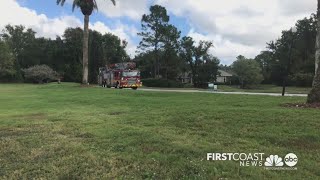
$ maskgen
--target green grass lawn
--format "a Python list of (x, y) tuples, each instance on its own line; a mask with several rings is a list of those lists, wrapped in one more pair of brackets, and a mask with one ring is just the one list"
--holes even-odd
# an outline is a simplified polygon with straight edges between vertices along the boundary
[[(280, 97), (194, 93), (169, 93), (106, 89), (96, 87), (88, 88), (82, 88), (76, 84), (25, 85), (21, 84), (0, 84), (0, 179), (130, 179), (216, 179), (220, 178), (237, 179), (315, 179), (320, 178), (320, 132), (320, 111), (315, 109), (292, 109), (281, 107), (282, 103), (299, 102), (304, 102), (306, 98), (296, 97)], [(229, 161), (206, 161), (206, 155), (210, 152), (263, 152), (267, 155), (274, 154), (283, 156), (291, 152), (295, 153), (299, 159), (296, 171), (272, 171), (266, 170), (262, 167), (240, 167), (239, 162)]]
[[(218, 86), (219, 91), (230, 92), (248, 92), (267, 93), (277, 93), (281, 94), (282, 92), (282, 88), (281, 86), (269, 85), (260, 85), (254, 88), (250, 89), (240, 89), (239, 86), (238, 86), (219, 85)], [(290, 87), (286, 87), (286, 93), (295, 94), (309, 94), (310, 90), (311, 92), (311, 87), (296, 87), (288, 86)]]

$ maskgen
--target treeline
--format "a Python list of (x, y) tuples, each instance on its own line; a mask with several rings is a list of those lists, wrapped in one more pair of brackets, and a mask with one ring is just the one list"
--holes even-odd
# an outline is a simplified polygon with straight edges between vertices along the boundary
[(220, 69), (235, 73), (236, 77), (233, 82), (235, 84), (240, 84), (243, 88), (262, 83), (265, 84), (274, 84), (280, 86), (286, 85), (293, 86), (307, 86), (311, 87), (315, 72), (315, 46), (317, 21), (316, 17), (313, 13), (309, 18), (305, 18), (298, 21), (295, 26), (295, 30), (292, 29), (283, 31), (281, 37), (271, 42), (267, 43), (266, 49), (254, 58), (250, 59), (243, 56), (239, 55), (231, 66), (220, 66)]
[(160, 84), (166, 84), (164, 80), (177, 81), (183, 81), (187, 83), (192, 83), (196, 86), (202, 86), (206, 83), (215, 81), (218, 74), (218, 69), (220, 62), (218, 58), (213, 56), (209, 51), (213, 46), (212, 42), (206, 41), (195, 42), (195, 40), (191, 37), (181, 37), (181, 31), (177, 29), (174, 25), (170, 23), (170, 18), (165, 7), (155, 5), (150, 7), (150, 13), (142, 15), (141, 32), (138, 34), (142, 39), (138, 47), (139, 54), (136, 56), (135, 60), (138, 64), (142, 74), (143, 78), (149, 78), (158, 79)]
[(288, 85), (301, 86), (311, 86), (312, 82), (315, 72), (315, 43), (317, 31), (317, 22), (316, 15), (312, 14), (309, 18), (305, 18), (296, 22), (296, 32), (291, 30), (287, 30), (283, 31), (281, 37), (274, 41), (267, 43), (267, 50), (261, 52), (255, 59), (259, 64), (261, 68), (263, 77), (263, 83), (267, 84), (271, 84), (282, 85), (284, 80), (285, 80)]
[[(0, 42), (0, 81), (5, 82), (21, 82), (25, 80), (24, 70), (37, 65), (47, 65), (55, 71), (56, 71), (63, 81), (77, 82), (81, 82), (82, 76), (82, 48), (83, 30), (79, 28), (72, 28), (66, 29), (62, 37), (57, 37), (54, 40), (41, 37), (36, 37), (36, 32), (31, 29), (26, 29), (23, 25), (15, 26), (7, 25), (2, 31), (3, 33)], [(127, 43), (116, 36), (111, 34), (102, 34), (96, 31), (90, 31), (89, 46), (89, 83), (97, 83), (98, 68), (104, 66), (108, 63), (115, 63), (119, 62), (126, 61), (130, 59), (125, 50)]]
[[(209, 53), (209, 49), (213, 47), (212, 42), (204, 41), (196, 42), (190, 37), (181, 37), (181, 32), (173, 25), (169, 23), (170, 18), (165, 8), (158, 5), (150, 6), (150, 14), (143, 15), (142, 20), (142, 31), (138, 34), (142, 39), (139, 45), (137, 54), (134, 59), (130, 59), (125, 50), (127, 43), (126, 41), (121, 41), (118, 37), (111, 34), (102, 34), (96, 31), (90, 31), (89, 40), (89, 83), (97, 83), (98, 69), (108, 64), (129, 61), (135, 61), (141, 71), (141, 75), (143, 79), (152, 78), (154, 80), (170, 81), (163, 84), (174, 84), (183, 82), (199, 86), (207, 82), (214, 82), (218, 73), (219, 59)], [(31, 29), (27, 29), (22, 26), (14, 26), (8, 25), (2, 30), (1, 47), (1, 51), (5, 52), (1, 61), (0, 68), (5, 67), (6, 70), (1, 70), (0, 81), (5, 81), (10, 82), (15, 81), (19, 82), (27, 80), (26, 77), (42, 76), (44, 72), (38, 73), (38, 71), (44, 71), (49, 68), (40, 65), (47, 65), (59, 74), (63, 81), (81, 82), (82, 74), (82, 51), (83, 31), (79, 28), (70, 28), (65, 31), (62, 37), (56, 37), (56, 39), (49, 39), (41, 37), (36, 37), (36, 32)], [(39, 78), (34, 78), (34, 82), (39, 82)], [(32, 71), (25, 70), (32, 67)], [(32, 73), (27, 76), (25, 72)], [(51, 77), (54, 75), (48, 74), (47, 76)]]
[[(254, 58), (250, 59), (240, 55), (231, 66), (221, 66), (218, 58), (209, 53), (213, 46), (212, 42), (208, 41), (195, 42), (193, 38), (188, 36), (182, 37), (179, 29), (170, 23), (170, 18), (165, 7), (155, 5), (150, 7), (150, 13), (142, 15), (141, 30), (138, 34), (141, 38), (136, 57), (131, 60), (125, 50), (127, 43), (116, 36), (111, 34), (102, 34), (96, 31), (90, 31), (89, 40), (89, 83), (97, 83), (98, 68), (113, 63), (128, 61), (136, 61), (141, 73), (142, 79), (147, 79), (150, 84), (157, 84), (176, 86), (174, 82), (190, 84), (199, 87), (206, 86), (206, 82), (214, 82), (219, 74), (217, 69), (222, 69), (234, 75), (231, 81), (235, 84), (240, 84), (243, 88), (262, 83), (267, 84), (305, 86), (311, 86), (315, 67), (315, 45), (317, 20), (315, 15), (299, 20), (296, 24), (297, 31), (285, 30), (278, 39), (267, 43), (267, 48)], [(23, 81), (25, 69), (38, 65), (48, 65), (62, 77), (64, 81), (81, 82), (82, 72), (82, 47), (83, 31), (79, 28), (70, 28), (65, 31), (62, 37), (57, 37), (53, 40), (40, 37), (36, 37), (36, 32), (21, 26), (15, 26), (7, 25), (3, 31), (0, 41), (0, 81)]]
[(150, 8), (150, 13), (143, 15), (141, 23), (142, 30), (139, 34), (142, 39), (138, 48), (140, 53), (135, 59), (139, 64), (144, 77), (153, 78), (175, 80), (188, 77), (193, 80), (193, 85), (198, 86), (207, 82), (215, 81), (218, 74), (218, 68), (225, 70), (233, 74), (232, 83), (241, 85), (243, 88), (262, 83), (267, 84), (283, 85), (284, 82), (286, 85), (303, 86), (311, 86), (314, 75), (315, 63), (314, 58), (315, 50), (316, 28), (317, 21), (314, 13), (308, 18), (300, 19), (296, 24), (296, 32), (289, 30), (283, 31), (281, 37), (268, 43), (266, 49), (254, 58), (250, 59), (240, 55), (236, 58), (234, 63), (229, 66), (219, 66), (219, 59), (213, 56), (209, 53), (209, 49), (213, 47), (212, 42), (205, 41), (201, 41), (197, 43), (190, 37), (181, 37), (181, 33), (174, 25), (170, 24), (170, 19), (165, 8), (161, 6), (155, 5)]

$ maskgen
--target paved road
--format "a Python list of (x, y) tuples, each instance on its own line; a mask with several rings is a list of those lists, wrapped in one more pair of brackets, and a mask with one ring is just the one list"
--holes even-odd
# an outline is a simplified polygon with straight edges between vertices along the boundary
[[(173, 90), (167, 89), (153, 89), (145, 88), (141, 88), (137, 90), (144, 91), (162, 92), (173, 92), (190, 93), (205, 93), (222, 94), (228, 94), (245, 95), (254, 95), (271, 96), (282, 96), (282, 94), (278, 93), (260, 93), (242, 92), (215, 92), (203, 90), (189, 90), (181, 89), (183, 90), (175, 89), (171, 89)], [(286, 96), (295, 97), (307, 97), (307, 94), (286, 94)]]

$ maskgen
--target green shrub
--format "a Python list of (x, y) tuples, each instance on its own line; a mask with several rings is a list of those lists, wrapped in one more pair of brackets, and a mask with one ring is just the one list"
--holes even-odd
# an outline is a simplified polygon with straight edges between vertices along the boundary
[(11, 81), (16, 73), (14, 66), (14, 60), (15, 60), (12, 52), (11, 51), (11, 50), (7, 44), (1, 41), (0, 42), (0, 82), (6, 82)]
[(26, 82), (41, 83), (46, 83), (58, 79), (58, 73), (51, 69), (49, 66), (45, 65), (35, 65), (37, 66), (33, 66), (27, 69), (23, 69), (24, 75)]
[(175, 81), (171, 80), (161, 79), (143, 79), (142, 81), (144, 86), (149, 87), (161, 87), (178, 88), (183, 88), (184, 86), (185, 85), (180, 82)]
[(313, 82), (314, 74), (312, 73), (297, 73), (293, 75), (290, 75), (289, 78), (289, 84), (295, 86), (307, 87), (311, 87)]
[(209, 82), (198, 82), (200, 83), (195, 83), (194, 87), (195, 86), (197, 88), (207, 89), (208, 87)]
[(188, 83), (187, 84), (183, 84), (183, 87), (186, 88), (194, 88), (194, 86), (192, 84)]
[(254, 86), (260, 84), (263, 80), (262, 71), (259, 64), (254, 60), (252, 59), (247, 59), (242, 56), (239, 56), (237, 61), (235, 61), (232, 65), (233, 70), (237, 75), (238, 77), (242, 88), (250, 88), (250, 86)]

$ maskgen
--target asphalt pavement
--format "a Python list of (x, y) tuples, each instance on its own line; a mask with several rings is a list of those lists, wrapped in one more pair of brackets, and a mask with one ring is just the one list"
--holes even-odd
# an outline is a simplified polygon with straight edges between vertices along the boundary
[[(270, 96), (282, 96), (282, 94), (280, 93), (263, 93), (245, 92), (225, 92), (219, 91), (201, 90), (192, 90), (180, 89), (182, 90), (176, 89), (164, 89), (158, 88), (160, 89), (154, 88), (141, 88), (137, 89), (140, 91), (144, 91), (161, 92), (172, 92), (189, 93), (206, 93), (219, 94), (223, 94), (240, 95), (253, 95)], [(305, 94), (285, 94), (285, 96), (294, 97), (306, 97), (309, 95)]]

